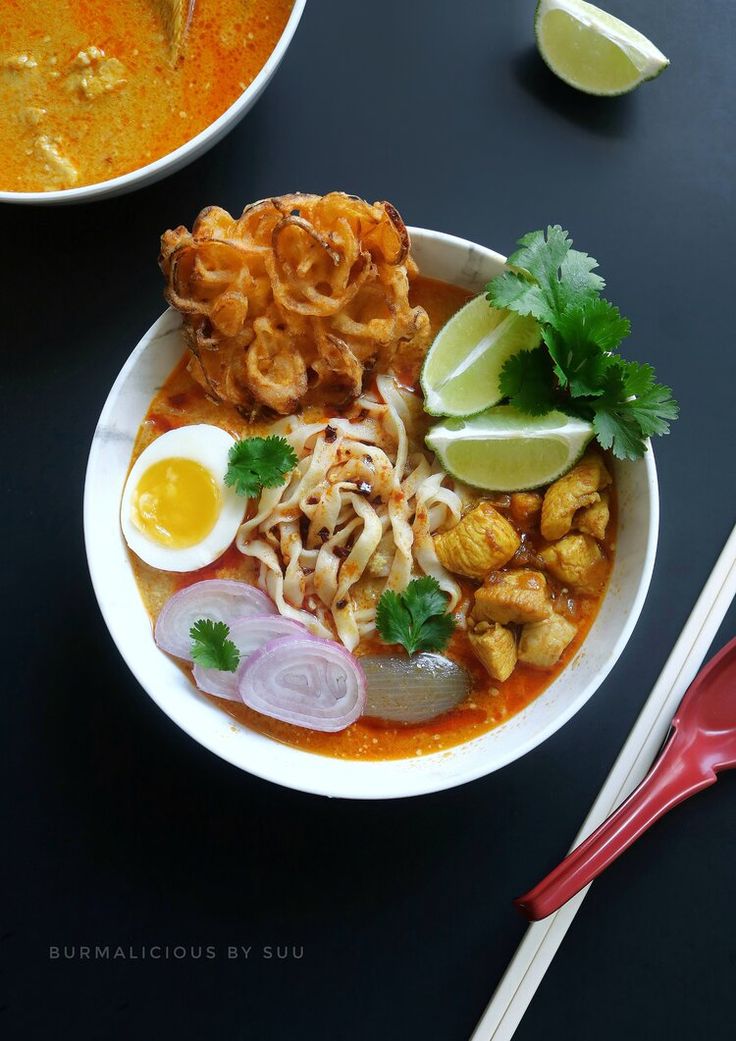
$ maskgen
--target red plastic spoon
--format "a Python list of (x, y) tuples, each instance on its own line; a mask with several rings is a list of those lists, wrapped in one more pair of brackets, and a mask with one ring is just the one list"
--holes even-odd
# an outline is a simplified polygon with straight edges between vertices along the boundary
[(719, 771), (736, 767), (736, 639), (733, 639), (701, 670), (687, 691), (673, 720), (672, 729), (660, 756), (645, 779), (610, 817), (534, 888), (513, 902), (528, 919), (535, 921), (546, 917), (557, 910), (601, 873), (651, 825), (673, 807), (715, 782)]

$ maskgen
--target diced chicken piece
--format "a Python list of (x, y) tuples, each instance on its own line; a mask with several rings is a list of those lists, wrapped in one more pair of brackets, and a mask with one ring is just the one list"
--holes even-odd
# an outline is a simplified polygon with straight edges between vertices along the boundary
[(609, 494), (605, 491), (600, 494), (599, 501), (579, 511), (575, 514), (574, 525), (577, 530), (591, 535), (600, 541), (604, 539), (610, 516)]
[(76, 71), (68, 77), (67, 85), (70, 90), (77, 91), (86, 99), (92, 100), (125, 84), (125, 66), (116, 58), (106, 56), (105, 51), (93, 45), (85, 50), (79, 52), (74, 63)]
[(499, 682), (505, 681), (511, 674), (515, 667), (517, 659), (516, 639), (513, 633), (502, 625), (483, 621), (478, 623), (468, 634), (470, 644), (474, 652), (489, 674), (491, 678)]
[(554, 613), (541, 621), (525, 625), (522, 630), (519, 643), (518, 656), (519, 661), (541, 668), (550, 668), (558, 662), (562, 654), (574, 637), (577, 630), (575, 625), (558, 614)]
[(58, 145), (52, 138), (45, 134), (37, 138), (35, 144), (37, 153), (48, 168), (49, 172), (55, 175), (64, 187), (74, 184), (78, 179), (78, 171), (72, 162), (60, 152)]
[(455, 527), (434, 537), (435, 550), (442, 564), (450, 571), (481, 580), (492, 571), (506, 564), (520, 546), (520, 537), (509, 522), (487, 501), (482, 501), (465, 515)]
[(476, 622), (485, 621), (494, 621), (504, 624), (512, 622), (522, 624), (539, 621), (548, 616), (552, 610), (545, 576), (537, 570), (520, 568), (507, 571), (496, 571), (490, 574), (483, 586), (476, 591), (473, 615)]
[(611, 478), (600, 455), (595, 452), (588, 452), (578, 464), (568, 473), (556, 481), (547, 489), (542, 506), (541, 521), (541, 533), (546, 540), (553, 541), (567, 534), (571, 529), (576, 512), (599, 501), (599, 491), (611, 483)]
[(590, 535), (583, 533), (569, 535), (540, 551), (540, 556), (548, 569), (558, 580), (580, 592), (590, 594), (597, 594), (605, 582), (607, 570), (607, 562), (599, 543)]
[(542, 495), (536, 492), (518, 492), (512, 494), (510, 498), (510, 508), (513, 521), (523, 530), (528, 530), (535, 525), (539, 517), (543, 500)]
[(8, 58), (4, 61), (4, 65), (8, 68), (14, 71), (24, 71), (38, 67), (38, 62), (30, 55), (26, 53), (19, 53)]

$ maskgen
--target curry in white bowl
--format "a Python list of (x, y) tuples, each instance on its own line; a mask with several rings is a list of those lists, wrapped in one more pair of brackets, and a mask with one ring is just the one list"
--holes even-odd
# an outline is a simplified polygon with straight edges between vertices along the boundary
[(292, 0), (120, 0), (106, 4), (97, 0), (7, 0), (3, 7), (0, 47), (0, 147), (4, 160), (0, 177), (0, 192), (51, 192), (100, 183), (138, 169), (172, 152), (213, 123), (251, 84), (275, 47), (291, 14)]

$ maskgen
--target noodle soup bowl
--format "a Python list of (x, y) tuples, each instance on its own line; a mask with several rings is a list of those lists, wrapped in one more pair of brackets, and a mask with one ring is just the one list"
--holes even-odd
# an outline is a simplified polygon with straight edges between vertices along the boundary
[[(643, 459), (615, 466), (619, 503), (617, 551), (609, 588), (590, 633), (572, 661), (534, 702), (499, 727), (455, 748), (410, 759), (382, 761), (354, 761), (324, 757), (284, 745), (240, 725), (198, 692), (176, 664), (155, 646), (150, 622), (135, 582), (119, 522), (120, 502), (136, 434), (157, 388), (162, 384), (185, 350), (180, 315), (170, 309), (152, 326), (129, 357), (107, 398), (94, 436), (87, 469), (84, 504), (85, 541), (92, 582), (110, 634), (139, 683), (169, 718), (206, 748), (241, 769), (284, 786), (333, 797), (379, 799), (421, 795), (456, 786), (492, 772), (521, 757), (562, 727), (595, 693), (623, 651), (640, 614), (651, 579), (658, 535), (658, 485), (651, 447)], [(475, 243), (432, 231), (411, 228), (413, 252), (422, 273), (478, 292), (504, 265), (504, 257)]]

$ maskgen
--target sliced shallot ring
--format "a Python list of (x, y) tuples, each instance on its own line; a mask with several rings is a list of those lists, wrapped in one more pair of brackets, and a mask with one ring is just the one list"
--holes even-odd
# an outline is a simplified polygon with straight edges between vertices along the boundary
[(308, 630), (300, 623), (277, 614), (268, 614), (244, 618), (234, 622), (230, 629), (229, 638), (237, 647), (241, 656), (240, 664), (234, 673), (211, 668), (206, 668), (195, 663), (193, 667), (193, 677), (198, 688), (204, 692), (229, 700), (241, 702), (238, 687), (241, 674), (249, 657), (267, 643), (287, 637), (308, 635)]
[(229, 212), (218, 206), (211, 205), (206, 207), (201, 211), (193, 223), (191, 234), (192, 239), (230, 239), (236, 222), (232, 217)]
[(222, 579), (208, 579), (188, 586), (180, 590), (169, 599), (161, 610), (155, 625), (154, 637), (159, 648), (181, 659), (192, 662), (190, 629), (200, 617), (224, 622), (231, 628), (239, 619), (276, 613), (276, 607), (267, 595), (246, 582)]
[(272, 232), (272, 248), (275, 256), (281, 263), (280, 236), (288, 227), (297, 227), (307, 234), (329, 257), (336, 268), (340, 264), (341, 256), (339, 252), (333, 248), (328, 237), (322, 234), (307, 220), (301, 216), (289, 215), (282, 218), (275, 226)]
[(365, 675), (357, 659), (337, 642), (311, 636), (283, 638), (269, 642), (248, 659), (240, 677), (239, 693), (244, 703), (260, 713), (290, 724), (323, 732), (339, 732), (355, 722), (363, 713), (366, 697)]
[[(354, 282), (346, 284), (340, 292), (327, 295), (319, 292), (305, 280), (294, 283), (293, 273), (289, 272), (290, 265), (282, 255), (281, 236), (290, 226), (298, 228), (311, 238), (323, 251), (333, 264), (334, 274), (338, 274), (345, 258), (331, 245), (329, 239), (318, 231), (312, 224), (302, 217), (290, 216), (283, 218), (274, 228), (272, 233), (273, 255), (264, 257), (265, 265), (271, 279), (275, 298), (286, 310), (316, 317), (326, 317), (336, 314), (355, 296), (359, 288), (373, 271), (370, 253), (360, 253), (351, 266), (357, 271)], [(292, 285), (282, 277), (282, 267), (290, 274)], [(353, 274), (346, 271), (346, 280)], [(303, 298), (298, 300), (296, 292)]]
[[(383, 208), (388, 219), (397, 237), (397, 252), (391, 256), (383, 255), (386, 263), (397, 266), (403, 263), (408, 256), (410, 248), (410, 239), (408, 231), (404, 222), (396, 208), (390, 202), (384, 201), (376, 205)], [(374, 232), (367, 234), (366, 239), (369, 243), (378, 231), (378, 226)]]

